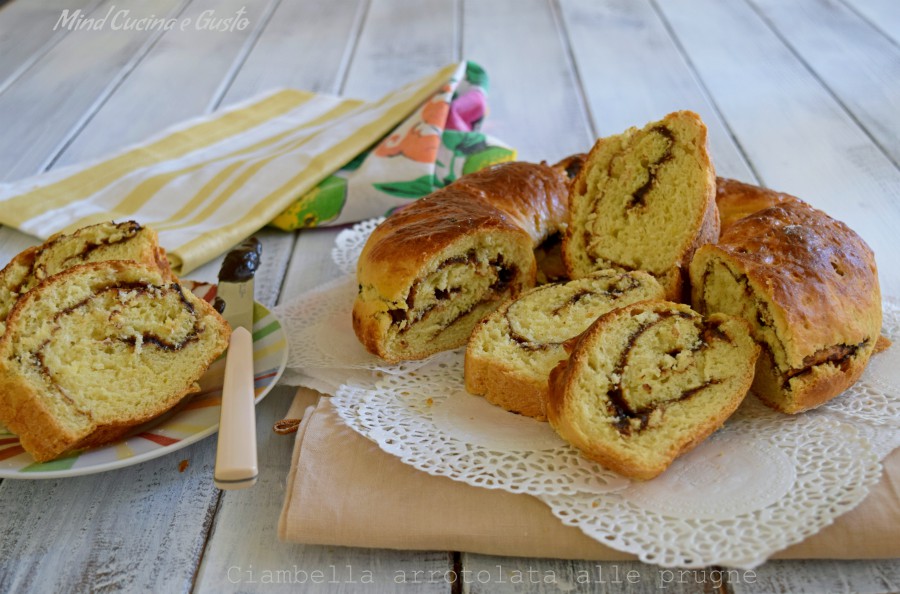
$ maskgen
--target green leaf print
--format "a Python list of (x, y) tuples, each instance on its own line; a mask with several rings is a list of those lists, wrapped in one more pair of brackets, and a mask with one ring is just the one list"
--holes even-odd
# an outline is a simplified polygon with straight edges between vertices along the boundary
[(365, 159), (369, 154), (372, 150), (367, 150), (354, 157), (351, 161), (344, 165), (341, 169), (345, 171), (354, 171), (359, 168)]
[(487, 148), (486, 137), (483, 133), (452, 130), (444, 130), (442, 137), (442, 143), (457, 156), (465, 156), (474, 154), (482, 151)]
[(471, 84), (483, 88), (486, 92), (489, 86), (488, 77), (484, 69), (478, 64), (469, 60), (467, 63), (465, 78)]
[(399, 198), (415, 199), (426, 195), (430, 193), (437, 187), (441, 186), (440, 181), (436, 179), (434, 175), (426, 175), (413, 180), (400, 182), (375, 183), (373, 186), (380, 191)]
[(462, 171), (463, 175), (474, 172), (494, 164), (516, 160), (516, 151), (501, 147), (491, 146), (482, 151), (477, 153), (466, 158)]
[(314, 188), (305, 194), (274, 219), (270, 224), (276, 227), (287, 231), (318, 226), (337, 218), (342, 210), (346, 201), (347, 185), (347, 179), (332, 174), (326, 178)]

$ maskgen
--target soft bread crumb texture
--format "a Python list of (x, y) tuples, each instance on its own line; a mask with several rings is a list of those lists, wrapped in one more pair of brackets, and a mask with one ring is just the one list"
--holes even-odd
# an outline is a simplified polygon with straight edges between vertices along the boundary
[(116, 438), (133, 426), (149, 420), (172, 408), (186, 395), (197, 390), (197, 381), (226, 347), (230, 331), (223, 319), (207, 304), (184, 287), (162, 275), (159, 270), (131, 262), (109, 261), (76, 266), (49, 278), (18, 301), (8, 320), (8, 328), (0, 344), (0, 419), (20, 437), (23, 447), (39, 461), (52, 459), (69, 450), (87, 447)]
[(108, 260), (130, 260), (159, 268), (162, 273), (169, 276), (169, 267), (163, 251), (159, 246), (156, 232), (148, 227), (144, 227), (133, 221), (119, 223), (108, 222), (85, 227), (71, 233), (58, 233), (40, 245), (26, 250), (15, 257), (0, 273), (0, 335), (5, 329), (5, 321), (18, 298), (43, 280), (59, 272), (80, 264)]
[(598, 269), (645, 270), (660, 280), (672, 298), (680, 297), (682, 267), (686, 267), (694, 250), (703, 243), (715, 242), (718, 236), (718, 216), (715, 205), (715, 174), (707, 149), (707, 131), (699, 116), (691, 112), (675, 112), (640, 129), (632, 128), (622, 134), (598, 140), (573, 185), (570, 197), (570, 219), (563, 243), (563, 255), (570, 277), (578, 278)]
[(542, 420), (546, 419), (544, 411), (550, 370), (568, 356), (562, 344), (583, 332), (601, 315), (615, 308), (639, 301), (664, 298), (664, 290), (649, 273), (603, 270), (567, 283), (545, 285), (529, 290), (517, 299), (507, 302), (477, 325), (468, 343), (465, 364), (466, 389), (507, 410)]
[(390, 362), (419, 358), (463, 345), (477, 322), (507, 299), (534, 285), (536, 277), (535, 247), (562, 228), (567, 212), (568, 182), (564, 170), (541, 164), (516, 162), (496, 165), (466, 176), (394, 213), (373, 231), (363, 248), (357, 269), (359, 292), (353, 308), (353, 328), (362, 345), (370, 352)]
[(662, 473), (676, 457), (694, 447), (724, 423), (740, 404), (750, 388), (759, 350), (743, 320), (719, 314), (705, 318), (684, 305), (663, 301), (647, 301), (615, 310), (601, 317), (582, 335), (568, 361), (564, 361), (553, 371), (547, 411), (549, 421), (559, 434), (590, 458), (619, 473), (635, 479), (650, 479)]
[(535, 265), (530, 245), (517, 234), (500, 232), (491, 234), (471, 234), (461, 239), (451, 248), (438, 253), (424, 268), (420, 277), (414, 280), (402, 299), (389, 300), (378, 294), (374, 285), (361, 285), (360, 293), (354, 306), (353, 319), (358, 334), (374, 327), (378, 331), (377, 349), (380, 356), (389, 361), (423, 358), (435, 352), (459, 347), (466, 343), (474, 325), (506, 299), (516, 296), (534, 283)]

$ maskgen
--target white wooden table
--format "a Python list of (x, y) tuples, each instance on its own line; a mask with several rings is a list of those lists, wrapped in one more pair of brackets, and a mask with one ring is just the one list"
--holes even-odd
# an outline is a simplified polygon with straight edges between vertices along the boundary
[[(370, 98), (462, 57), (479, 61), (491, 75), (491, 111), (484, 129), (517, 147), (523, 160), (551, 160), (588, 148), (596, 138), (686, 107), (700, 113), (711, 129), (711, 146), (719, 173), (796, 194), (856, 228), (877, 252), (884, 295), (900, 295), (897, 231), (900, 225), (900, 4), (895, 0), (262, 0), (16, 0), (0, 6), (0, 180), (11, 180), (100, 155), (180, 121), (279, 85)], [(114, 472), (70, 480), (0, 482), (0, 592), (107, 591), (174, 592), (267, 592), (315, 586), (318, 591), (536, 592), (553, 591), (654, 592), (900, 592), (900, 560), (768, 562), (746, 580), (722, 584), (709, 572), (666, 573), (642, 564), (499, 558), (448, 551), (411, 552), (291, 545), (278, 542), (275, 531), (293, 442), (268, 430), (287, 409), (293, 390), (278, 387), (258, 409), (261, 479), (255, 489), (221, 494), (211, 483), (215, 439), (207, 439), (175, 455)], [(327, 254), (336, 231), (314, 230), (291, 235), (264, 230), (265, 262), (258, 285), (258, 300), (271, 305), (313, 287), (337, 273)], [(229, 32), (186, 30), (69, 30), (59, 19), (80, 9), (86, 18), (126, 9), (131, 19), (153, 16), (196, 21), (211, 9), (219, 19), (242, 13), (249, 25)], [(0, 259), (5, 260), (35, 240), (7, 228), (0, 230)], [(470, 576), (466, 583), (413, 578), (451, 571)], [(507, 578), (516, 570), (540, 576), (539, 583), (512, 584)], [(213, 262), (191, 276), (213, 279), (219, 263)], [(590, 585), (576, 583), (583, 570), (594, 576)], [(639, 572), (635, 584), (622, 580), (628, 571)]]

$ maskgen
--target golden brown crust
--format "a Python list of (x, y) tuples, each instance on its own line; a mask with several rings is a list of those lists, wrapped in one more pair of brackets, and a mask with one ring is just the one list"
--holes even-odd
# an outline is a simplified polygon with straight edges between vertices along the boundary
[(823, 364), (815, 367), (801, 377), (789, 379), (786, 389), (784, 377), (775, 367), (770, 353), (766, 353), (759, 358), (753, 384), (753, 390), (763, 403), (774, 409), (787, 414), (795, 414), (812, 409), (828, 401), (851, 387), (861, 376), (868, 362), (868, 352), (864, 351), (838, 365)]
[(738, 264), (742, 273), (769, 296), (772, 304), (781, 311), (792, 332), (791, 343), (796, 354), (790, 363), (794, 366), (801, 366), (803, 358), (821, 349), (841, 344), (854, 345), (870, 340), (873, 346), (880, 332), (882, 309), (877, 272), (873, 251), (850, 227), (801, 202), (786, 202), (756, 213), (733, 224), (722, 236), (718, 245), (704, 248), (719, 254), (728, 261)]
[(567, 156), (553, 165), (553, 169), (557, 170), (569, 180), (570, 185), (575, 181), (583, 168), (587, 158), (587, 153), (578, 153)]
[[(745, 283), (747, 290), (763, 297), (770, 319), (766, 323), (776, 330), (785, 357), (776, 375), (770, 362), (762, 362), (754, 388), (769, 404), (787, 412), (807, 410), (837, 395), (855, 382), (867, 363), (880, 334), (882, 312), (878, 276), (873, 253), (866, 243), (846, 225), (798, 200), (787, 197), (775, 205), (735, 221), (722, 235), (718, 245), (707, 245), (699, 250), (691, 267), (694, 306), (703, 311), (709, 310), (704, 295), (705, 276), (716, 261), (727, 262), (737, 282)], [(760, 361), (771, 361), (771, 356), (763, 356)]]
[(489, 402), (506, 410), (542, 421), (546, 420), (543, 403), (540, 396), (546, 393), (546, 386), (544, 382), (526, 378), (503, 367), (502, 364), (492, 363), (482, 358), (465, 357), (465, 377), (466, 389), (469, 393), (482, 396)]
[(787, 202), (801, 201), (797, 198), (787, 194), (728, 178), (718, 177), (716, 181), (716, 203), (720, 219), (720, 235), (736, 222), (745, 217), (770, 207)]
[[(509, 246), (507, 257), (514, 257), (515, 279), (505, 292), (495, 295), (497, 303), (484, 303), (458, 321), (459, 325), (472, 324), (499, 303), (499, 299), (514, 295), (535, 283), (536, 267), (533, 249), (562, 225), (566, 217), (568, 193), (566, 176), (548, 165), (514, 162), (499, 164), (462, 177), (450, 185), (396, 212), (374, 230), (360, 254), (357, 275), (360, 291), (354, 304), (352, 317), (354, 332), (367, 350), (389, 361), (397, 361), (407, 357), (390, 352), (385, 346), (386, 335), (394, 322), (388, 312), (396, 307), (404, 308), (412, 287), (430, 270), (435, 269), (442, 259), (459, 256), (460, 246), (477, 244), (480, 238), (493, 237), (492, 241)], [(422, 350), (408, 357), (419, 358), (443, 349), (436, 347), (431, 351)]]
[(360, 256), (357, 272), (359, 284), (374, 285), (384, 297), (392, 299), (403, 297), (410, 281), (416, 278), (433, 256), (465, 235), (493, 231), (527, 235), (534, 248), (565, 220), (568, 196), (565, 177), (549, 166), (522, 162), (511, 162), (498, 164), (468, 175), (394, 213), (373, 231)]
[(877, 339), (873, 354), (877, 354), (882, 352), (888, 349), (892, 345), (892, 341), (884, 335), (880, 335)]

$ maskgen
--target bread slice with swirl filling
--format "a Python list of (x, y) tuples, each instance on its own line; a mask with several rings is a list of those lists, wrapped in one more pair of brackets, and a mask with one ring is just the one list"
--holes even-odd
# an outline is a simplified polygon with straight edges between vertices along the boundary
[(601, 315), (613, 309), (639, 301), (664, 298), (663, 289), (651, 275), (641, 271), (627, 272), (605, 270), (567, 283), (544, 285), (527, 291), (517, 299), (506, 303), (478, 324), (469, 340), (465, 358), (465, 385), (470, 393), (483, 396), (490, 402), (507, 410), (542, 420), (547, 419), (544, 412), (549, 374), (558, 363), (567, 357), (563, 343), (584, 331)]
[(722, 312), (741, 317), (750, 324), (754, 337), (764, 348), (759, 360), (753, 390), (767, 405), (790, 414), (813, 408), (840, 394), (858, 380), (878, 342), (882, 323), (882, 310), (878, 276), (873, 252), (851, 228), (797, 199), (786, 200), (734, 222), (722, 235), (718, 244), (699, 248), (690, 266), (693, 305), (701, 312)]
[(230, 332), (227, 324), (210, 305), (161, 273), (158, 268), (127, 261), (107, 261), (76, 266), (48, 278), (19, 299), (7, 321), (7, 330), (0, 343), (0, 421), (19, 436), (23, 448), (39, 461), (47, 461), (73, 450), (83, 449), (117, 439), (133, 427), (150, 420), (171, 409), (187, 395), (199, 389), (197, 382), (212, 362), (226, 349)]
[(707, 148), (707, 130), (699, 116), (689, 111), (679, 111), (640, 129), (632, 128), (621, 134), (598, 139), (573, 185), (570, 197), (570, 219), (562, 244), (563, 256), (570, 278), (580, 278), (597, 269), (644, 270), (654, 275), (664, 287), (670, 299), (681, 300), (684, 277), (694, 250), (704, 243), (717, 241), (719, 222), (715, 203), (716, 177)]
[(29, 248), (17, 255), (0, 273), (0, 335), (5, 329), (5, 321), (18, 298), (46, 278), (68, 268), (89, 262), (108, 260), (131, 260), (159, 268), (166, 275), (170, 274), (169, 267), (164, 251), (159, 246), (156, 232), (133, 221), (119, 223), (107, 222), (81, 228), (73, 233), (57, 233), (40, 245)]
[(362, 250), (357, 269), (359, 291), (353, 307), (353, 325), (356, 335), (368, 351), (390, 362), (420, 358), (465, 344), (475, 324), (504, 301), (535, 285), (536, 271), (534, 248), (559, 229), (566, 217), (568, 182), (564, 170), (541, 164), (516, 162), (499, 164), (468, 175), (391, 215), (373, 231)]
[(685, 305), (662, 301), (647, 301), (617, 309), (599, 318), (578, 340), (569, 359), (559, 364), (551, 373), (548, 419), (559, 435), (583, 452), (586, 456), (627, 477), (645, 480), (661, 474), (676, 457), (694, 447), (720, 427), (739, 406), (750, 387), (759, 350), (743, 320), (722, 314), (715, 314), (705, 318)]

